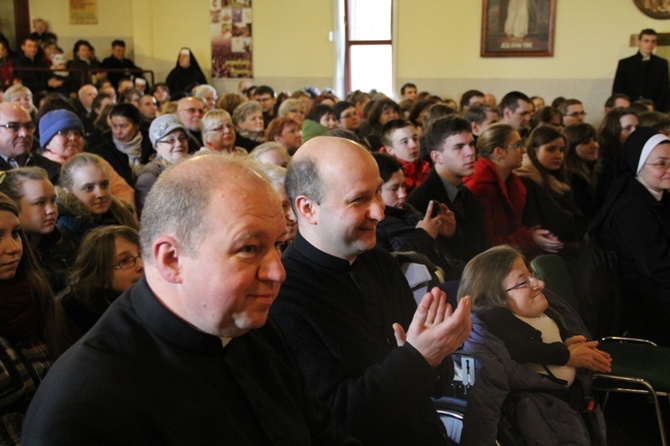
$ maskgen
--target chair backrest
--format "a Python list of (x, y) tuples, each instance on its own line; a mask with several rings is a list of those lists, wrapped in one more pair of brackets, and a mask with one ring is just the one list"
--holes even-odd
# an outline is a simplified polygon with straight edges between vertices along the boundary
[(613, 335), (622, 335), (624, 326), (623, 321), (623, 303), (622, 286), (618, 267), (618, 257), (615, 252), (605, 246), (597, 239), (588, 237), (583, 241), (578, 258), (570, 262), (569, 268), (575, 290), (578, 297), (580, 316), (595, 339)]
[(559, 296), (568, 303), (579, 313), (579, 301), (574, 286), (572, 278), (565, 263), (561, 257), (555, 254), (546, 254), (534, 258), (530, 263), (530, 268), (536, 275), (540, 279), (545, 282), (546, 288)]
[(441, 270), (428, 259), (425, 255), (412, 251), (405, 252), (392, 252), (393, 257), (395, 258), (411, 288), (416, 302), (419, 303), (426, 293), (436, 286), (443, 282), (443, 276)]

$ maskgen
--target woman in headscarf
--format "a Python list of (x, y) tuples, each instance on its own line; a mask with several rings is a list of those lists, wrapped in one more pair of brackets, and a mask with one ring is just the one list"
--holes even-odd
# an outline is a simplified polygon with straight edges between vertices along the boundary
[(604, 246), (615, 251), (618, 256), (618, 270), (622, 283), (625, 309), (624, 314), (624, 325), (631, 336), (649, 339), (661, 345), (670, 346), (670, 331), (667, 326), (670, 321), (670, 224), (670, 198), (666, 191), (670, 186), (670, 138), (648, 127), (639, 127), (625, 142), (619, 156), (617, 165), (618, 171), (605, 203), (594, 221), (592, 231)]
[(166, 80), (166, 83), (173, 94), (186, 91), (187, 86), (195, 84), (207, 84), (206, 78), (192, 52), (187, 48), (181, 48), (176, 65), (170, 72)]

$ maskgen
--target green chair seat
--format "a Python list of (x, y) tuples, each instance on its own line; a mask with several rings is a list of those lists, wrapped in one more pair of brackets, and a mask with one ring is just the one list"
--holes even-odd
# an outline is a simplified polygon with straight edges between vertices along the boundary
[(600, 349), (609, 353), (612, 357), (612, 375), (640, 378), (646, 380), (653, 386), (656, 391), (663, 392), (670, 392), (670, 349), (662, 347), (656, 347), (651, 345), (632, 343), (602, 342), (599, 346)]

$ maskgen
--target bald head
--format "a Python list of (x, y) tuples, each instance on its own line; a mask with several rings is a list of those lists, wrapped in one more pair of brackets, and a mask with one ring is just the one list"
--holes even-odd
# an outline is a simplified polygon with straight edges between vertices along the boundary
[(354, 162), (358, 159), (364, 159), (369, 158), (374, 164), (374, 160), (367, 150), (359, 144), (347, 139), (334, 137), (319, 136), (311, 139), (300, 147), (293, 157), (287, 172), (286, 187), (287, 195), (293, 204), (297, 195), (306, 195), (317, 202), (321, 201), (325, 192), (324, 173), (348, 168), (347, 163)]
[(29, 154), (32, 146), (35, 127), (28, 112), (23, 108), (17, 104), (16, 103), (0, 103), (0, 124), (14, 124), (19, 128), (10, 128), (0, 127), (0, 152), (6, 157), (12, 157), (21, 159)]
[(368, 150), (359, 144), (351, 140), (341, 138), (325, 136), (318, 136), (311, 139), (301, 146), (292, 159), (298, 161), (303, 157), (311, 157), (318, 160), (319, 164), (330, 165), (337, 165), (342, 166), (348, 164), (351, 160), (358, 159), (368, 159), (374, 163), (374, 160)]
[(227, 203), (225, 213), (217, 214), (215, 218), (223, 218), (230, 215), (229, 211), (234, 206), (248, 200), (262, 203), (269, 208), (275, 207), (281, 214), (281, 204), (269, 183), (254, 169), (254, 162), (244, 157), (215, 153), (199, 156), (178, 163), (161, 175), (149, 194), (142, 214), (141, 239), (143, 256), (150, 264), (153, 243), (163, 233), (168, 232), (173, 234), (182, 244), (187, 252), (194, 254), (204, 237), (206, 229), (210, 221), (207, 217), (207, 205), (216, 197)]
[(360, 254), (374, 247), (376, 243), (376, 224), (384, 218), (384, 207), (380, 192), (382, 182), (376, 162), (369, 152), (359, 144), (347, 139), (323, 136), (312, 138), (297, 151), (287, 170), (286, 191), (298, 219), (300, 234), (313, 245), (322, 251), (337, 257), (352, 261)]
[(238, 336), (251, 329), (260, 328), (266, 321), (270, 305), (278, 293), (280, 284), (285, 278), (285, 272), (281, 263), (279, 247), (283, 239), (286, 224), (280, 201), (268, 182), (254, 170), (252, 162), (241, 157), (216, 153), (195, 157), (175, 165), (160, 176), (148, 196), (142, 217), (141, 240), (147, 284), (164, 305), (176, 315), (205, 333), (226, 337)]
[(179, 119), (188, 130), (200, 132), (201, 122), (205, 112), (205, 104), (202, 99), (195, 97), (186, 97), (179, 100), (176, 113)]
[(23, 117), (30, 117), (29, 113), (26, 111), (16, 103), (4, 102), (0, 102), (0, 116), (3, 116), (11, 114), (19, 113)]
[(96, 87), (90, 84), (82, 86), (78, 91), (78, 97), (80, 102), (85, 109), (90, 112), (91, 110), (92, 104), (94, 100), (98, 93), (98, 91)]

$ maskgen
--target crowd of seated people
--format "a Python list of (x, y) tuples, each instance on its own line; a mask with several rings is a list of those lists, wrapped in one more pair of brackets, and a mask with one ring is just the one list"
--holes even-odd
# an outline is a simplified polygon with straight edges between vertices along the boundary
[[(636, 111), (625, 96), (615, 95), (607, 101), (603, 122), (589, 122), (579, 99), (565, 99), (547, 107), (543, 98), (512, 91), (493, 107), (481, 90), (469, 90), (459, 103), (405, 85), (402, 105), (382, 94), (356, 91), (341, 98), (329, 91), (320, 93), (311, 88), (277, 94), (272, 87), (247, 85), (242, 92), (220, 93), (207, 82), (191, 50), (181, 48), (176, 65), (164, 83), (148, 84), (144, 78), (126, 75), (139, 69), (125, 56), (125, 42), (114, 40), (111, 55), (100, 64), (89, 41), (77, 41), (70, 65), (99, 83), (78, 83), (68, 92), (56, 71), (32, 71), (28, 68), (50, 66), (46, 49), (53, 41), (41, 45), (33, 36), (24, 39), (14, 72), (7, 69), (10, 59), (0, 42), (0, 81), (5, 94), (0, 107), (0, 193), (0, 217), (23, 229), (15, 232), (23, 242), (13, 273), (0, 278), (3, 286), (36, 303), (29, 330), (7, 322), (19, 337), (46, 349), (44, 370), (66, 344), (85, 334), (110, 303), (142, 276), (142, 263), (136, 238), (145, 202), (160, 174), (192, 156), (248, 156), (256, 161), (282, 201), (287, 227), (280, 247), (285, 250), (296, 237), (297, 218), (284, 190), (285, 167), (306, 142), (338, 137), (355, 141), (374, 154), (381, 177), (379, 185), (386, 219), (374, 222), (378, 247), (390, 251), (418, 250), (442, 269), (447, 279), (460, 279), (465, 264), (495, 245), (512, 244), (527, 258), (555, 252), (571, 263), (580, 258), (586, 234), (620, 256), (619, 268), (626, 273), (625, 303), (630, 309), (622, 325), (631, 332), (670, 346), (664, 326), (668, 321), (670, 281), (666, 279), (664, 248), (669, 241), (670, 213), (667, 202), (668, 140), (660, 137), (669, 128), (670, 118), (659, 111)], [(644, 293), (629, 289), (631, 283), (644, 284)], [(643, 216), (651, 222), (645, 228), (634, 222)], [(634, 247), (628, 241), (632, 228), (637, 230)], [(60, 309), (67, 316), (55, 326)], [(25, 287), (25, 279), (35, 280), (33, 287)], [(645, 317), (656, 314), (653, 325)], [(15, 339), (12, 331), (0, 336)], [(128, 279), (118, 286), (117, 276)]]

